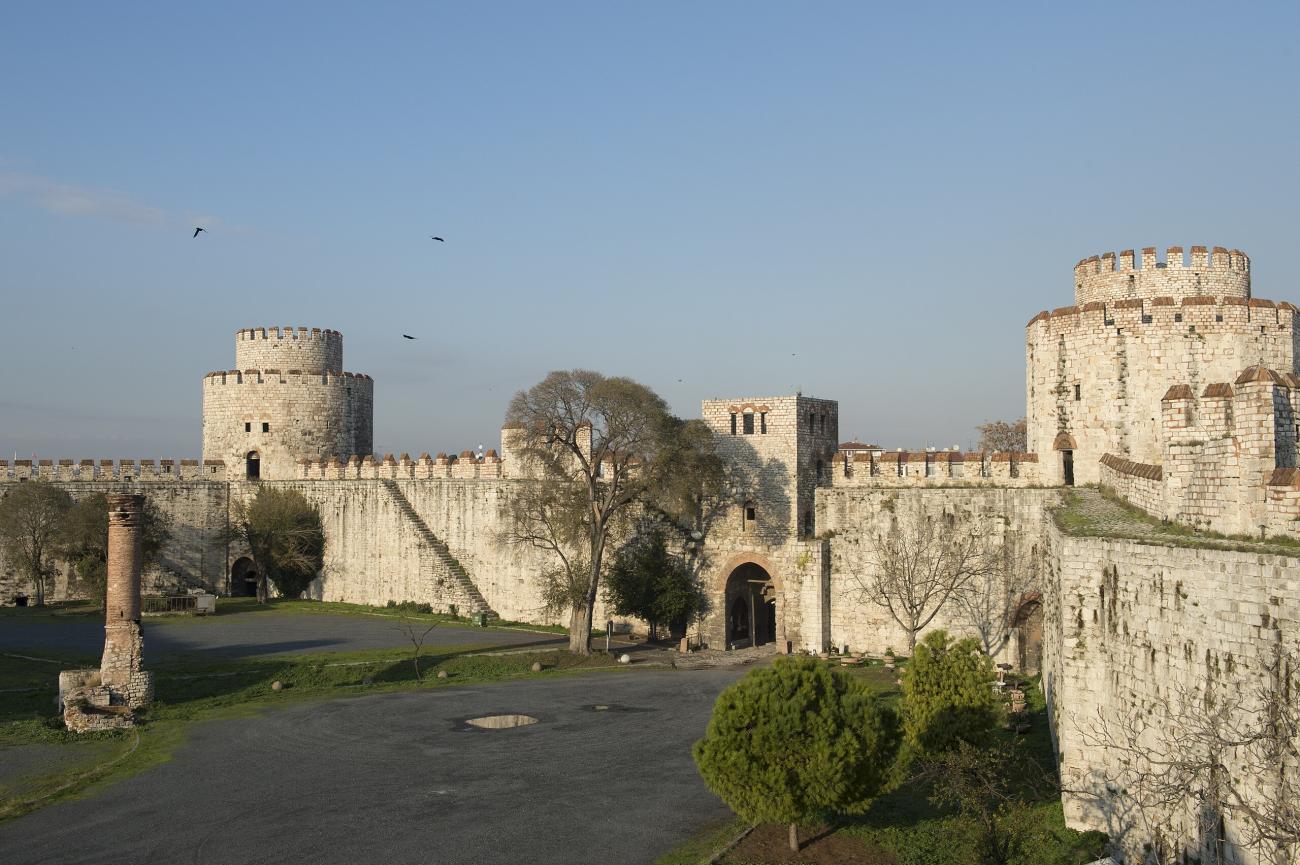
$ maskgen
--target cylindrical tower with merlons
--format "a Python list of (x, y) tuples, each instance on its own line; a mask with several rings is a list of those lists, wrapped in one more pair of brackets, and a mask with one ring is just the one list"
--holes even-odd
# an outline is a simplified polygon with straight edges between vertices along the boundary
[(1028, 323), (1026, 335), (1027, 450), (1038, 453), (1044, 482), (1089, 484), (1100, 480), (1099, 459), (1108, 454), (1146, 464), (1161, 464), (1162, 399), (1171, 381), (1188, 384), (1198, 402), (1207, 384), (1234, 380), (1241, 370), (1255, 364), (1281, 371), (1295, 371), (1295, 306), (1252, 297), (1250, 259), (1241, 250), (1193, 246), (1189, 254), (1176, 245), (1161, 258), (1154, 247), (1092, 256), (1074, 267), (1075, 305), (1039, 313)]
[(224, 461), (230, 480), (286, 479), (297, 477), (299, 461), (370, 455), (372, 448), (373, 422), (373, 380), (366, 375), (342, 371), (342, 334), (332, 330), (284, 327), (241, 329), (236, 335), (236, 369), (209, 373), (203, 381), (203, 459)]

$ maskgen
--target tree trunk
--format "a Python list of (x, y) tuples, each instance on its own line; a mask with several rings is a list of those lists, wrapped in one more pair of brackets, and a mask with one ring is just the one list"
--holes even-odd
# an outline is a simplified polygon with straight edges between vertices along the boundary
[(588, 606), (583, 604), (572, 607), (569, 629), (570, 642), (568, 650), (572, 653), (582, 655), (591, 655), (592, 609)]
[(591, 631), (604, 543), (604, 532), (602, 528), (591, 541), (591, 551), (589, 583), (584, 604), (574, 607), (571, 617), (570, 632), (570, 651), (576, 654), (591, 655)]
[(798, 828), (796, 823), (790, 822), (788, 830), (788, 844), (791, 851), (797, 853), (799, 850)]
[(917, 632), (916, 630), (909, 630), (908, 639), (908, 658), (913, 657), (915, 653), (916, 638)]
[(45, 605), (45, 576), (39, 572), (34, 579), (35, 601), (35, 606), (40, 607)]

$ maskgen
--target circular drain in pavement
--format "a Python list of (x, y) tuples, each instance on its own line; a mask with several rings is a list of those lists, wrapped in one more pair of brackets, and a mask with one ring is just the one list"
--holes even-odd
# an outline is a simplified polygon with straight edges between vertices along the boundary
[(468, 725), (482, 729), (498, 730), (530, 725), (537, 723), (538, 719), (529, 715), (517, 714), (505, 714), (501, 715), (492, 715), (469, 719), (464, 722)]

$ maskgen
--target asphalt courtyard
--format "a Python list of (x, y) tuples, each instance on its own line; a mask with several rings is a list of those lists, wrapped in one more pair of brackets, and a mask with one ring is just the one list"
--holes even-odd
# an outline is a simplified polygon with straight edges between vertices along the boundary
[[(692, 671), (623, 671), (297, 704), (253, 717), (200, 723), (171, 761), (83, 799), (63, 802), (0, 825), (0, 861), (9, 865), (36, 863), (248, 863), (538, 865), (649, 863), (728, 811), (702, 784), (690, 755), (691, 744), (702, 735), (717, 694), (744, 671), (731, 669)], [(537, 724), (501, 730), (476, 729), (464, 721), (483, 715), (519, 713), (537, 717)]]
[[(410, 646), (394, 618), (382, 616), (313, 614), (251, 610), (208, 618), (145, 618), (143, 624), (145, 663), (180, 654), (200, 654), (230, 658), (274, 655), (356, 651)], [(42, 651), (97, 655), (103, 650), (104, 624), (88, 617), (66, 620), (0, 618), (0, 651), (35, 653)], [(566, 646), (566, 637), (536, 632), (440, 624), (425, 640), (426, 647), (476, 645), (506, 648)]]

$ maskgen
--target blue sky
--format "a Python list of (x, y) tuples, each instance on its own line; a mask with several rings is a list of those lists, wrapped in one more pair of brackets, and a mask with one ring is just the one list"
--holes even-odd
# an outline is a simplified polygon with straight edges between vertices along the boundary
[(280, 323), (342, 329), (346, 367), (376, 378), (375, 447), (380, 452), (454, 451), (495, 441), (508, 397), (553, 369), (580, 366), (634, 377), (656, 388), (682, 416), (697, 416), (703, 397), (803, 393), (840, 400), (842, 433), (892, 446), (971, 444), (977, 422), (1024, 414), (1023, 326), (1037, 310), (1071, 303), (1072, 265), (1086, 255), (1131, 247), (1204, 244), (1240, 247), (1252, 255), (1256, 296), (1297, 301), (1299, 7), (1096, 4), (501, 3), (487, 4), (10, 4), (0, 27), (0, 322), (0, 457), (196, 457), (200, 443), (201, 375), (232, 365), (235, 330)]

